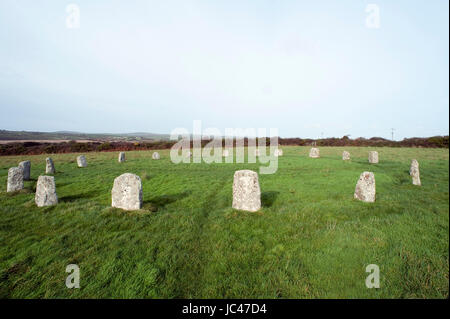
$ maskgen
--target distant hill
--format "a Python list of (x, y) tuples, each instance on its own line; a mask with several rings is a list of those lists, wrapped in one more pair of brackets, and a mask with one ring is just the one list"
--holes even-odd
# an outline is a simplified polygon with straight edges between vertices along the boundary
[(146, 132), (117, 134), (109, 133), (87, 133), (68, 131), (44, 132), (20, 131), (16, 131), (0, 130), (0, 140), (37, 140), (35, 141), (44, 140), (81, 140), (104, 141), (140, 141), (144, 140), (159, 141), (163, 141), (168, 140), (170, 136), (167, 134), (145, 133)]

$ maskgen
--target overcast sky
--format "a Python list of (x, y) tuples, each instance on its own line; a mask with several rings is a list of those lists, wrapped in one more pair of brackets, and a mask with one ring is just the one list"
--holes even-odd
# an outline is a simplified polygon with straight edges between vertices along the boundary
[[(395, 128), (395, 139), (417, 136), (449, 135), (449, 0), (367, 1), (354, 0), (264, 1), (233, 0), (195, 1), (111, 1), (73, 1), (80, 9), (79, 28), (68, 28), (66, 6), (71, 3), (62, 1), (2, 0), (0, 4), (0, 129), (42, 131), (67, 130), (89, 132), (141, 132), (170, 133), (174, 128), (184, 127), (192, 131), (192, 120), (201, 120), (203, 127), (232, 128), (277, 128), (281, 137), (339, 137), (350, 134), (352, 138), (378, 136), (390, 138), (391, 128)], [(366, 7), (370, 2), (379, 6), (379, 27), (370, 19), (368, 28)]]

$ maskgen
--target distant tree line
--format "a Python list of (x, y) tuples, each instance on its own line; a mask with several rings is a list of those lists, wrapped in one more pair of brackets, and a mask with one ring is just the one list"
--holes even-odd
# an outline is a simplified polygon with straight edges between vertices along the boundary
[[(96, 141), (88, 142), (82, 142), (71, 141), (67, 142), (50, 143), (48, 142), (27, 142), (0, 144), (0, 155), (30, 155), (60, 153), (100, 152), (105, 151), (125, 151), (142, 150), (169, 149), (177, 142), (173, 141), (126, 142), (100, 142)], [(374, 137), (369, 139), (361, 138), (351, 139), (347, 136), (340, 138), (311, 139), (291, 138), (278, 138), (279, 145), (302, 146), (360, 146), (383, 147), (412, 147), (435, 148), (449, 148), (449, 136), (437, 136), (426, 138), (408, 138), (401, 141), (395, 141), (389, 140), (379, 137)], [(200, 143), (203, 147), (211, 141), (204, 140)], [(248, 144), (249, 140), (246, 137), (243, 142), (246, 147)], [(269, 145), (270, 138), (266, 138), (266, 145)], [(234, 138), (233, 145), (235, 146), (237, 141)], [(222, 140), (222, 146), (225, 146), (225, 140)], [(194, 144), (191, 140), (191, 146)]]

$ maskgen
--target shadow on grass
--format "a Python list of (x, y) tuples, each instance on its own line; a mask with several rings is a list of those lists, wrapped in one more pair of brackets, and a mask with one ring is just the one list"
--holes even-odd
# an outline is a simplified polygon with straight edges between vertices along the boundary
[(261, 202), (263, 207), (271, 207), (275, 201), (280, 192), (277, 191), (269, 191), (261, 193)]
[(69, 195), (65, 196), (59, 198), (59, 201), (64, 202), (73, 202), (79, 199), (88, 199), (93, 198), (101, 194), (101, 192), (99, 191), (89, 191), (91, 192), (87, 192), (78, 194)]
[(191, 190), (180, 193), (168, 195), (164, 195), (157, 197), (144, 201), (144, 207), (149, 206), (153, 208), (153, 210), (157, 210), (161, 208), (163, 208), (167, 205), (175, 202), (190, 195), (192, 192)]

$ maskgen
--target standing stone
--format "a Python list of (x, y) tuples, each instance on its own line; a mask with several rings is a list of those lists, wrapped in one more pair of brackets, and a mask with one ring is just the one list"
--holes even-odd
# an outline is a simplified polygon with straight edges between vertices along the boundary
[(369, 163), (377, 163), (379, 162), (378, 157), (378, 152), (374, 151), (370, 151), (369, 154)]
[(281, 156), (283, 155), (283, 151), (280, 149), (276, 149), (274, 152), (274, 156), (277, 157)]
[(319, 158), (320, 156), (320, 152), (318, 148), (311, 148), (309, 155), (309, 157), (314, 158)]
[(23, 172), (22, 168), (18, 167), (13, 167), (8, 170), (7, 188), (7, 192), (12, 192), (20, 190), (24, 188), (23, 177)]
[(185, 157), (187, 158), (191, 158), (192, 157), (192, 153), (193, 152), (189, 151), (187, 153), (186, 151), (186, 156)]
[(46, 174), (54, 174), (55, 172), (55, 168), (53, 162), (51, 158), (46, 158)]
[(410, 168), (409, 172), (412, 177), (412, 173), (414, 170), (418, 170), (419, 168), (419, 164), (417, 160), (415, 159), (414, 158), (411, 162)]
[(152, 155), (152, 159), (157, 160), (161, 159), (160, 158), (160, 154), (158, 152), (154, 152)]
[(344, 151), (342, 157), (343, 160), (350, 160), (350, 153), (346, 151)]
[(119, 154), (118, 161), (120, 163), (125, 162), (125, 154), (124, 152), (120, 152)]
[(18, 167), (22, 169), (23, 171), (23, 178), (24, 180), (28, 180), (30, 179), (30, 175), (31, 163), (30, 161), (24, 161), (20, 162)]
[(260, 156), (260, 150), (259, 149), (255, 149), (254, 151), (254, 155), (257, 157)]
[(225, 149), (224, 151), (223, 149), (223, 155), (222, 153), (223, 157), (228, 157), (229, 155), (229, 151)]
[(240, 170), (235, 172), (234, 176), (233, 189), (233, 198), (232, 207), (235, 209), (253, 212), (260, 210), (261, 206), (261, 193), (258, 179), (258, 175), (256, 172), (249, 170)]
[(419, 164), (417, 160), (413, 159), (411, 163), (410, 172), (410, 176), (412, 176), (412, 181), (413, 185), (417, 185), (420, 186), (421, 184), (420, 177)]
[(112, 193), (112, 207), (120, 208), (126, 210), (139, 210), (142, 206), (142, 183), (140, 177), (134, 174), (129, 173), (125, 173), (116, 178), (115, 177)]
[(77, 157), (77, 161), (78, 167), (86, 167), (87, 165), (86, 157), (83, 155), (81, 155)]
[(35, 198), (35, 202), (38, 207), (49, 206), (58, 204), (58, 198), (56, 192), (55, 180), (53, 176), (39, 176), (36, 188)]
[(371, 172), (363, 172), (360, 176), (360, 177), (356, 185), (354, 196), (354, 198), (365, 202), (374, 202), (375, 200), (376, 191), (375, 184), (375, 178), (373, 173)]

